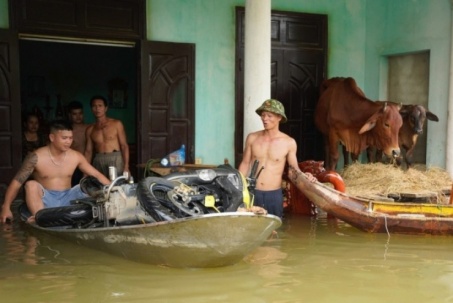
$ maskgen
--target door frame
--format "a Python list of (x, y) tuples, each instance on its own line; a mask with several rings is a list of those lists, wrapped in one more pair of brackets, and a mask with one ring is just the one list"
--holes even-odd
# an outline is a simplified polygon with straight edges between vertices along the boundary
[(0, 127), (0, 143), (3, 149), (0, 167), (0, 197), (4, 197), (5, 192), (8, 185), (21, 164), (21, 147), (22, 143), (21, 136), (21, 115), (19, 62), (18, 39), (18, 35), (16, 31), (10, 30), (0, 29), (0, 38), (1, 42), (0, 48), (5, 48), (1, 53), (8, 57), (0, 61), (0, 72), (2, 72), (2, 80), (5, 81), (5, 91), (0, 93), (0, 116), (3, 117)]

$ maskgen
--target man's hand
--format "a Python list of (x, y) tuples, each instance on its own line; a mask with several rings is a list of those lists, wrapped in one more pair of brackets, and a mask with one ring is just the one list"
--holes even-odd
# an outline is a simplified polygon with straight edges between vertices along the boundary
[(0, 217), (0, 221), (2, 224), (12, 221), (13, 217), (11, 210), (10, 211), (9, 207), (4, 208), (4, 206), (1, 210)]

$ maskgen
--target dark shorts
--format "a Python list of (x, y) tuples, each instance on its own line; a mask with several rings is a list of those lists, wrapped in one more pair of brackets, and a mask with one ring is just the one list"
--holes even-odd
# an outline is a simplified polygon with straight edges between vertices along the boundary
[(278, 190), (267, 191), (255, 190), (254, 206), (258, 206), (262, 207), (267, 210), (269, 214), (275, 215), (281, 218), (283, 217), (283, 189), (276, 189)]
[(105, 176), (109, 179), (109, 166), (113, 166), (116, 167), (117, 171), (117, 175), (119, 176), (123, 175), (124, 163), (121, 152), (119, 151), (114, 151), (116, 152), (106, 153), (96, 153), (94, 158), (93, 161), (93, 166)]

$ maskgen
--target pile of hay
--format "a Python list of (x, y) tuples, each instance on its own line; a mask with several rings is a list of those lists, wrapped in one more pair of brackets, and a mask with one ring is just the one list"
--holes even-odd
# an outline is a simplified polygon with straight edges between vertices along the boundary
[(419, 194), (428, 193), (437, 193), (439, 202), (445, 200), (445, 192), (449, 190), (452, 185), (452, 181), (447, 172), (440, 168), (433, 167), (427, 168), (421, 165), (415, 167), (407, 170), (403, 170), (392, 165), (379, 163), (369, 163), (367, 164), (355, 163), (348, 166), (340, 173), (344, 180), (346, 187), (346, 192), (351, 195), (364, 197), (377, 196), (382, 196), (386, 197), (390, 194), (407, 193), (415, 193)]

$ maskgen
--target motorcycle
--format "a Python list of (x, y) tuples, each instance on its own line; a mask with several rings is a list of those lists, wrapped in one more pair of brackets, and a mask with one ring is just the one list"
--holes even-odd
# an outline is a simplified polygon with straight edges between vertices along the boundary
[(80, 181), (81, 190), (87, 194), (87, 198), (74, 200), (70, 206), (47, 208), (38, 211), (35, 216), (36, 224), (41, 227), (51, 227), (62, 226), (79, 229), (133, 225), (167, 221), (213, 213), (234, 212), (241, 208), (250, 209), (253, 205), (256, 180), (264, 167), (257, 172), (259, 163), (255, 160), (250, 175), (246, 178), (239, 171), (228, 165), (224, 165), (211, 169), (189, 170), (185, 172), (178, 172), (159, 177), (147, 177), (135, 184), (128, 176), (120, 176), (113, 179), (110, 185), (105, 186), (93, 177), (85, 177)]

